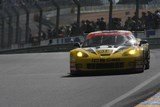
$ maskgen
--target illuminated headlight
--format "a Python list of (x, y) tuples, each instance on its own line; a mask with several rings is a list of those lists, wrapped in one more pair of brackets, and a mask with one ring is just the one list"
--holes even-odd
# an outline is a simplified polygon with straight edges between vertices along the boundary
[(135, 56), (136, 54), (136, 56), (139, 55), (140, 55), (139, 50), (135, 49), (132, 49), (128, 51), (124, 53), (123, 52), (123, 56)]
[(83, 53), (82, 52), (78, 52), (77, 55), (79, 57), (83, 57)]
[(131, 55), (135, 55), (136, 54), (136, 50), (130, 50), (128, 53)]
[(77, 57), (81, 58), (82, 57), (87, 57), (89, 56), (85, 53), (81, 52), (77, 52)]

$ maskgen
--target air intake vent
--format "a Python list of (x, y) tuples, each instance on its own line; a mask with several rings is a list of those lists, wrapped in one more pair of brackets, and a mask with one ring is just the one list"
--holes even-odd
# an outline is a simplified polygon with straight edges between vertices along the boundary
[(101, 54), (101, 56), (110, 56), (112, 54)]

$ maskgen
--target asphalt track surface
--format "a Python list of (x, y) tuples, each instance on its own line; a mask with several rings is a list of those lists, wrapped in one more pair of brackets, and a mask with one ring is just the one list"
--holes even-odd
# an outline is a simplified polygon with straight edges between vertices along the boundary
[(96, 107), (107, 106), (115, 102), (120, 100), (117, 99), (124, 97), (128, 93), (134, 89), (144, 83), (145, 84), (150, 82), (146, 82), (155, 76), (160, 75), (159, 69), (160, 65), (160, 50), (151, 50), (151, 68), (143, 73), (127, 74), (100, 75), (78, 76), (73, 77), (69, 75), (69, 53), (38, 53), (32, 54), (0, 55), (0, 107)]

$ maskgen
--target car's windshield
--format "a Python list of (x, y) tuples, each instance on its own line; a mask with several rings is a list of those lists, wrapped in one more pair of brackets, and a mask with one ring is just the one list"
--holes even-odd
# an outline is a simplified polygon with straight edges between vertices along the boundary
[(129, 46), (133, 45), (133, 41), (134, 39), (133, 38), (128, 36), (129, 37), (121, 35), (115, 35), (105, 36), (101, 35), (103, 36), (96, 36), (86, 40), (83, 45), (83, 47), (93, 47), (103, 45), (112, 45), (117, 46), (124, 45)]

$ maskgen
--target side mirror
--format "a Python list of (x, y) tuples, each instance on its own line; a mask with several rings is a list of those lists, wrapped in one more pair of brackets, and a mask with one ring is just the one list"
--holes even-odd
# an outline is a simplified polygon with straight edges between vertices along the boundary
[(140, 46), (144, 44), (147, 44), (148, 43), (147, 40), (141, 40), (140, 42)]
[(73, 46), (77, 48), (80, 48), (81, 47), (80, 43), (76, 42), (76, 44), (75, 42)]

